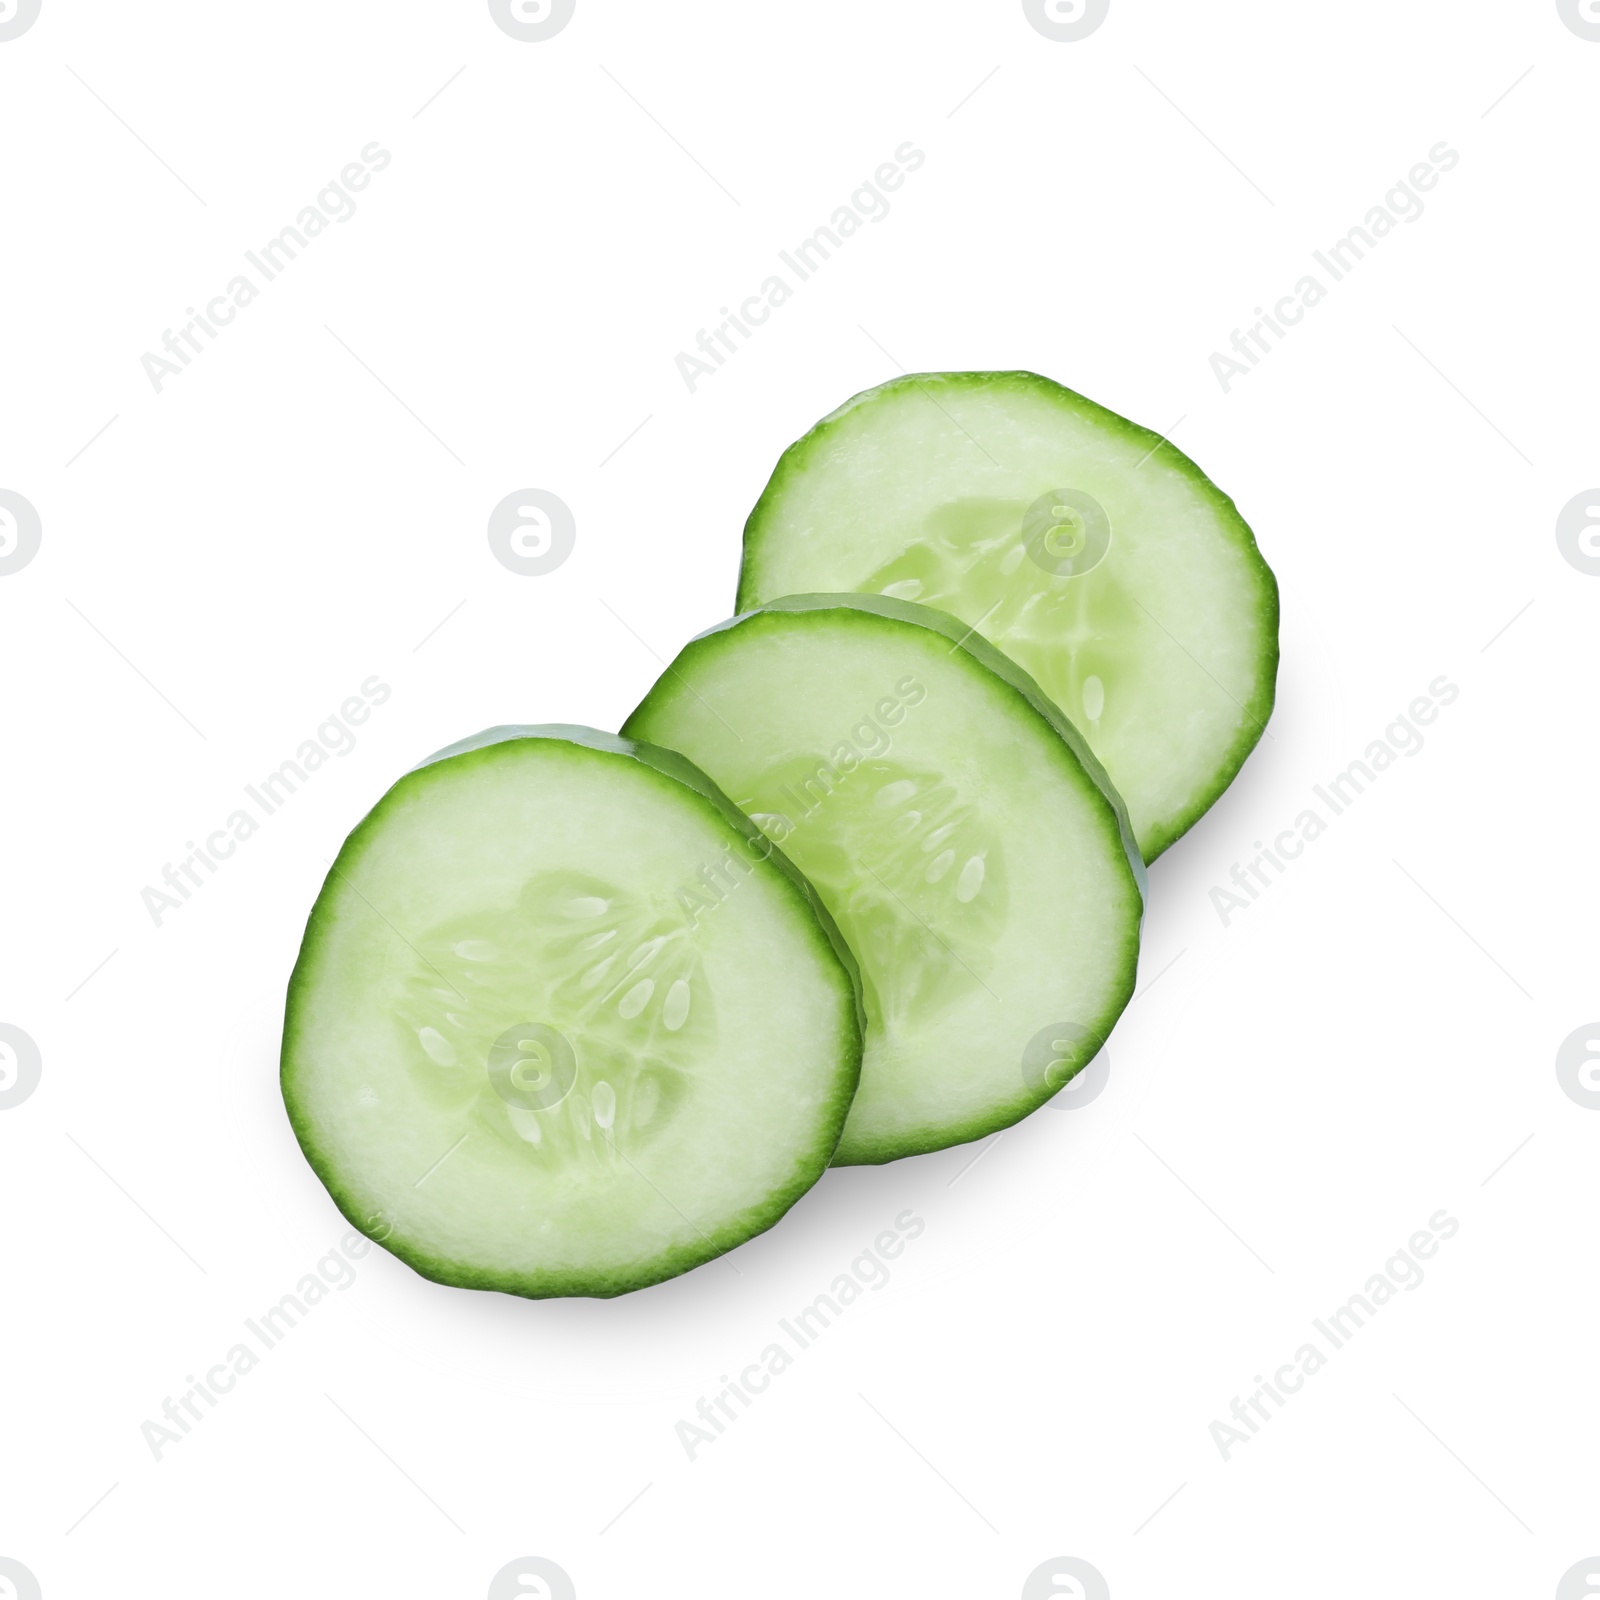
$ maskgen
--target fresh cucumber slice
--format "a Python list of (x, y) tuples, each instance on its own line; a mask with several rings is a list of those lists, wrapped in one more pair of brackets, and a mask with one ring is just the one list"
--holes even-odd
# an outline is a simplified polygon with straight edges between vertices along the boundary
[(282, 1060), (283, 1096), (305, 1155), (347, 1217), (430, 1280), (532, 1296), (619, 1294), (675, 1275), (720, 1254), (773, 1224), (829, 1164), (859, 1075), (861, 1028), (852, 960), (807, 883), (710, 781), (680, 756), (584, 728), (501, 727), (443, 751), (399, 781), (347, 839), (314, 906), (289, 990)]
[(704, 634), (687, 646), (628, 720), (624, 732), (688, 752), (811, 879), (860, 961), (868, 1036), (860, 1086), (835, 1164), (877, 1163), (970, 1140), (1017, 1121), (1048, 1098), (1094, 1055), (1133, 991), (1144, 871), (1119, 801), (1079, 735), (1025, 675), (972, 631), (943, 613), (890, 599), (826, 594), (786, 598)]
[(1046, 378), (1023, 372), (908, 375), (853, 398), (786, 450), (746, 525), (738, 610), (750, 609), (787, 593), (850, 590), (915, 600), (958, 615), (1023, 666), (1082, 731), (1125, 800), (1144, 857), (1151, 861), (1190, 827), (1226, 788), (1261, 735), (1272, 709), (1278, 654), (1277, 584), (1234, 505), (1187, 457), (1152, 433)]

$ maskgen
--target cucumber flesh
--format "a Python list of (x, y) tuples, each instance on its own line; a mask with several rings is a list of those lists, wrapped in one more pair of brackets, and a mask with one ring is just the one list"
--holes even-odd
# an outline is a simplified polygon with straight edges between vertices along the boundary
[(702, 635), (688, 645), (625, 724), (625, 733), (682, 750), (717, 781), (812, 881), (860, 962), (868, 1029), (861, 1081), (835, 1164), (878, 1163), (974, 1139), (1014, 1122), (1041, 1104), (1095, 1054), (1133, 990), (1144, 870), (1120, 804), (1081, 738), (1028, 678), (971, 630), (938, 611), (890, 599), (820, 594), (787, 598)]
[(855, 396), (786, 451), (747, 523), (737, 609), (748, 610), (786, 594), (848, 590), (913, 600), (957, 615), (1022, 665), (1086, 736), (1125, 801), (1146, 861), (1179, 838), (1226, 788), (1259, 738), (1271, 713), (1278, 655), (1277, 585), (1233, 503), (1185, 456), (1155, 434), (1031, 372), (916, 374)]
[(679, 756), (583, 728), (500, 728), (442, 752), (398, 782), (346, 841), (313, 910), (289, 990), (282, 1063), (284, 1101), (305, 1154), (347, 1217), (430, 1280), (533, 1296), (617, 1294), (665, 1279), (718, 1255), (774, 1223), (829, 1164), (858, 1078), (862, 1037), (852, 960), (807, 883), (707, 779)]

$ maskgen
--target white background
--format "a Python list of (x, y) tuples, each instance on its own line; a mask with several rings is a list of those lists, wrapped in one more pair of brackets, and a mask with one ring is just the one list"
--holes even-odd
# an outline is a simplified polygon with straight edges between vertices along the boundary
[[(549, 43), (514, 42), (481, 4), (45, 4), (34, 28), (0, 47), (0, 483), (39, 509), (41, 553), (0, 585), (5, 718), (0, 1017), (38, 1042), (41, 1086), (0, 1118), (0, 1547), (54, 1600), (75, 1596), (479, 1596), (513, 1557), (555, 1560), (582, 1596), (1015, 1595), (1050, 1557), (1092, 1561), (1116, 1596), (1553, 1595), (1564, 1571), (1600, 1551), (1594, 1364), (1600, 1115), (1561, 1092), (1556, 1048), (1595, 1016), (1595, 578), (1557, 551), (1559, 509), (1597, 481), (1594, 110), (1600, 55), (1545, 1), (1328, 7), (1120, 0), (1092, 38), (1052, 43), (1013, 4), (654, 5), (587, 0)], [(618, 1302), (535, 1303), (434, 1287), (378, 1251), (159, 1463), (140, 1430), (346, 1231), (292, 1141), (274, 1081), (282, 992), (308, 908), (339, 839), (404, 768), (452, 739), (505, 720), (618, 724), (680, 642), (730, 609), (742, 521), (782, 447), (838, 402), (902, 369), (1036, 368), (1173, 437), (1238, 501), (1283, 585), (1283, 663), (1272, 731), (1216, 810), (1153, 869), (1140, 997), (1110, 1041), (1110, 1085), (1090, 1107), (1038, 1113), (967, 1169), (973, 1149), (831, 1175), (780, 1225), (727, 1260)], [(373, 673), (393, 687), (351, 754), (332, 761), (159, 929), (139, 896)], [(331, 227), (159, 396), (139, 362), (373, 139), (393, 154), (349, 221)], [(907, 1207), (927, 1223), (893, 1271), (692, 1463), (673, 1430)], [(1207, 359), (1444, 139), (1461, 163), (1269, 358), (1225, 396)], [(735, 357), (691, 395), (673, 361), (909, 139), (927, 163)], [(1224, 925), (1209, 894), (1443, 673), (1460, 699), (1259, 901)], [(1460, 1232), (1282, 1412), (1225, 1463), (1207, 1430), (1443, 1207)], [(577, 518), (576, 552), (548, 577), (516, 577), (490, 554), (488, 512), (524, 486), (559, 494)]]

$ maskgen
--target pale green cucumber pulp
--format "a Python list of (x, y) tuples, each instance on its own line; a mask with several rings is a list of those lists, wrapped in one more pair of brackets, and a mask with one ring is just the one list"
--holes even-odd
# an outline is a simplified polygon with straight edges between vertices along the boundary
[(399, 781), (345, 842), (313, 910), (289, 991), (282, 1060), (282, 1092), (302, 1149), (348, 1219), (434, 1281), (528, 1295), (613, 1295), (665, 1279), (718, 1255), (773, 1224), (830, 1163), (857, 1080), (862, 1042), (853, 962), (806, 881), (708, 779), (680, 756), (584, 728), (499, 728), (441, 753)]
[(1143, 901), (1143, 866), (1121, 805), (1088, 747), (1031, 680), (966, 626), (918, 604), (847, 595), (792, 596), (708, 632), (686, 646), (625, 725), (625, 734), (681, 750), (706, 771), (810, 879), (858, 959), (867, 1019), (865, 1062), (835, 1164), (880, 1162), (972, 1140), (1017, 1121), (1048, 1099), (1096, 1053), (1132, 992)]
[(789, 594), (849, 590), (907, 599), (950, 612), (1019, 663), (1081, 730), (1126, 803), (1143, 855), (1151, 861), (1195, 822), (1229, 784), (1264, 730), (1272, 709), (1278, 654), (1277, 584), (1233, 503), (1185, 455), (1163, 439), (1048, 379), (1024, 372), (907, 375), (855, 397), (787, 449), (747, 523), (737, 606), (744, 611)]

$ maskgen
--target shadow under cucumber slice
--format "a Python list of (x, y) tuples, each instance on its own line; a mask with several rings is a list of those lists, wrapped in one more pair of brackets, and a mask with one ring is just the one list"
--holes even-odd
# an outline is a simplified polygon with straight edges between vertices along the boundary
[[(704, 775), (677, 754), (587, 729), (550, 726), (498, 728), (445, 750), (400, 780), (347, 839), (314, 907), (289, 989), (281, 1072), (286, 1108), (305, 1155), (347, 1218), (430, 1280), (533, 1297), (619, 1294), (675, 1275), (725, 1252), (776, 1222), (829, 1165), (858, 1078), (862, 1031), (853, 962), (808, 884)], [(708, 881), (734, 886), (708, 902)]]
[(876, 1163), (966, 1142), (1012, 1124), (1044, 1102), (1096, 1053), (1133, 991), (1143, 899), (1144, 870), (1120, 801), (1078, 733), (1021, 670), (950, 616), (913, 604), (856, 595), (788, 596), (703, 634), (686, 647), (627, 721), (625, 733), (686, 752), (809, 877), (858, 959), (868, 1022), (862, 1078), (834, 1163)]
[(955, 614), (1024, 667), (1084, 734), (1122, 795), (1147, 862), (1181, 836), (1225, 790), (1262, 734), (1272, 710), (1278, 655), (1277, 584), (1234, 504), (1190, 459), (1158, 435), (1047, 379), (1025, 371), (907, 375), (855, 396), (786, 450), (747, 522), (737, 608), (744, 611), (786, 594), (850, 590), (912, 600)]

